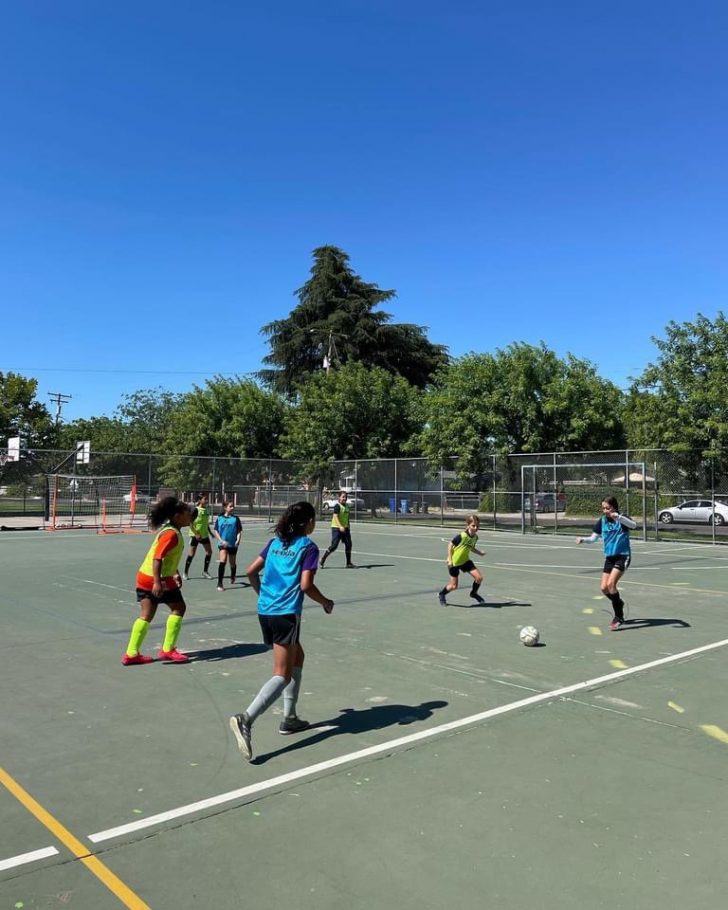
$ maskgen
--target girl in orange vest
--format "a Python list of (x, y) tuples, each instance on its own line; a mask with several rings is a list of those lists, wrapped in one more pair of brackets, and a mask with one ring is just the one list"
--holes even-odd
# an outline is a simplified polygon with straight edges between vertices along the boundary
[(163, 660), (182, 664), (189, 660), (188, 656), (178, 651), (176, 645), (186, 607), (181, 591), (182, 582), (178, 567), (180, 558), (184, 550), (184, 542), (181, 529), (190, 526), (198, 510), (171, 495), (155, 503), (150, 510), (150, 526), (158, 532), (137, 574), (136, 581), (137, 600), (140, 605), (140, 618), (134, 622), (127, 648), (121, 661), (124, 666), (152, 663), (154, 658), (141, 654), (140, 649), (159, 604), (164, 602), (170, 609), (163, 645), (157, 656)]

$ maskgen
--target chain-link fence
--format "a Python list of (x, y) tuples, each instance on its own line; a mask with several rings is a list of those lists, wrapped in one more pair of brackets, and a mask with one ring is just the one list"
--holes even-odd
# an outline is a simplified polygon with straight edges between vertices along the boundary
[(561, 453), (521, 453), (484, 458), (480, 474), (466, 473), (455, 457), (439, 467), (422, 458), (335, 460), (317, 477), (308, 477), (304, 466), (296, 461), (92, 452), (88, 464), (78, 464), (73, 451), (26, 450), (17, 462), (6, 462), (0, 469), (0, 521), (3, 527), (43, 526), (48, 507), (47, 476), (59, 472), (87, 476), (135, 475), (140, 503), (170, 492), (191, 500), (198, 491), (208, 493), (213, 511), (226, 499), (234, 501), (238, 514), (272, 522), (290, 503), (307, 498), (323, 515), (331, 510), (341, 489), (348, 490), (354, 520), (424, 523), (452, 526), (463, 524), (468, 514), (479, 513), (482, 527), (536, 533), (555, 532), (581, 534), (599, 517), (602, 498), (616, 496), (621, 509), (635, 518), (644, 539), (682, 537), (709, 542), (728, 540), (728, 479), (723, 460), (657, 450), (625, 450)]

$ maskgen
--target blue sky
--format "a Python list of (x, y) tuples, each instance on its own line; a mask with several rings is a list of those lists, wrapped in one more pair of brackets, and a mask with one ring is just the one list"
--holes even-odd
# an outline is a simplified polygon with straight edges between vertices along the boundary
[(657, 354), (650, 339), (667, 325), (724, 310), (728, 280), (728, 117), (728, 5), (722, 2), (612, 2), (523, 0), (437, 3), (382, 0), (261, 4), (221, 0), (100, 4), (92, 0), (32, 0), (4, 4), (0, 52), (0, 293), (4, 341), (1, 369), (37, 376), (41, 401), (53, 390), (72, 394), (64, 419), (113, 412), (124, 393), (160, 385), (180, 392), (216, 373), (252, 373), (267, 351), (259, 326), (290, 311), (311, 265), (311, 249), (326, 243), (341, 246), (362, 278), (398, 292), (387, 308), (397, 321), (420, 323), (455, 356), (527, 340), (591, 360), (604, 376), (623, 386)]

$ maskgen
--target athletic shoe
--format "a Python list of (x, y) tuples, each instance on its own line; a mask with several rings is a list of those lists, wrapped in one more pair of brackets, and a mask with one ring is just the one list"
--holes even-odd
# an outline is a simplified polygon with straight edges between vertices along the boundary
[(440, 606), (447, 606), (446, 595), (440, 592), (439, 594), (438, 592), (438, 597)]
[(474, 599), (478, 604), (482, 604), (485, 603), (485, 599), (480, 595), (477, 593), (470, 593), (470, 597)]
[(309, 722), (294, 716), (288, 718), (284, 718), (279, 727), (279, 733), (283, 735), (287, 735), (304, 731), (310, 726)]
[(121, 662), (123, 666), (135, 665), (148, 664), (154, 661), (154, 658), (138, 653), (135, 655), (129, 655), (125, 653), (122, 657)]
[(202, 572), (202, 576), (207, 579), (211, 579), (212, 578), (211, 574), (207, 571), (206, 570)]
[(230, 580), (230, 584), (233, 585), (236, 583), (236, 576), (231, 576)]
[(189, 656), (179, 651), (175, 648), (169, 651), (159, 650), (158, 657), (162, 660), (177, 663), (185, 663), (190, 661)]
[(229, 725), (236, 739), (239, 751), (249, 762), (252, 758), (251, 727), (244, 714), (236, 714), (231, 717), (229, 721)]
[(223, 586), (219, 585), (217, 586), (217, 590), (218, 592), (222, 592), (226, 589)]
[(345, 567), (348, 569), (352, 569), (356, 568), (356, 565), (352, 563), (347, 563)]
[(187, 573), (182, 573), (182, 578), (184, 581), (188, 581), (189, 579)]
[(614, 617), (609, 626), (610, 630), (614, 631), (620, 629), (620, 628), (624, 620)]

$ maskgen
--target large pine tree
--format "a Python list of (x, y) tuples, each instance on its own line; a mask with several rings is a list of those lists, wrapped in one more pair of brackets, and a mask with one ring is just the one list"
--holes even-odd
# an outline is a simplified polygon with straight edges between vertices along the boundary
[(294, 395), (297, 384), (324, 368), (324, 355), (334, 354), (342, 364), (353, 361), (368, 367), (379, 367), (401, 376), (416, 387), (425, 388), (438, 368), (448, 361), (446, 347), (429, 342), (424, 327), (411, 324), (393, 324), (391, 314), (375, 308), (396, 296), (394, 290), (382, 290), (377, 285), (365, 282), (349, 268), (349, 255), (335, 246), (322, 246), (313, 251), (314, 261), (310, 279), (295, 293), (299, 302), (286, 319), (274, 321), (262, 327), (261, 333), (269, 339), (270, 352), (263, 360), (270, 367), (259, 372), (260, 378), (272, 389), (285, 395)]

